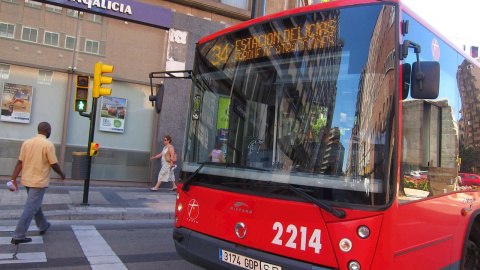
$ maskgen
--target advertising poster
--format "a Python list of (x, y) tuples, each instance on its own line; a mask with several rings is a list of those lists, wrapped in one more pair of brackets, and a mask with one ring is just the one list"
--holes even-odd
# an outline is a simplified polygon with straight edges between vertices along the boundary
[(218, 105), (217, 124), (217, 136), (218, 134), (218, 130), (228, 130), (229, 118), (229, 114), (230, 98), (228, 97), (220, 97), (218, 101)]
[(224, 160), (226, 159), (227, 153), (227, 149), (226, 144), (228, 140), (228, 132), (229, 118), (230, 98), (228, 97), (219, 97), (218, 104), (217, 124), (217, 128), (216, 141), (219, 142), (219, 141), (223, 143), (222, 150), (224, 156)]
[(2, 96), (1, 111), (0, 120), (5, 121), (21, 123), (29, 123), (31, 116), (31, 108), (33, 92), (33, 86), (9, 83), (4, 83), (2, 91)]
[(121, 133), (124, 133), (125, 120), (127, 104), (127, 100), (123, 98), (119, 98), (108, 96), (102, 96), (100, 116), (100, 125), (99, 129), (102, 131)]

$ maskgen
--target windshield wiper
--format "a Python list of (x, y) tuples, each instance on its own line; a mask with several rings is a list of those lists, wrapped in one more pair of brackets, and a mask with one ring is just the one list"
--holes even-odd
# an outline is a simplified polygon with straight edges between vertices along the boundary
[(269, 171), (267, 170), (253, 167), (241, 165), (239, 165), (232, 163), (228, 163), (210, 162), (203, 162), (197, 164), (201, 164), (197, 169), (196, 171), (192, 173), (189, 178), (185, 181), (182, 187), (183, 192), (184, 191), (188, 191), (189, 189), (188, 185), (189, 186), (193, 180), (194, 178), (205, 165), (223, 166), (228, 167), (243, 168), (256, 170), (263, 171)]
[(184, 183), (182, 187), (182, 190), (186, 192), (187, 191), (189, 190), (189, 187), (188, 187), (193, 180), (194, 176), (196, 176), (199, 172), (208, 162), (202, 162), (204, 163), (199, 163), (201, 164), (197, 169)]
[(287, 184), (288, 189), (292, 191), (296, 194), (304, 198), (330, 213), (335, 216), (339, 218), (344, 219), (346, 216), (346, 212), (343, 210), (339, 210), (335, 209), (321, 201), (315, 198), (308, 194), (300, 188), (296, 188), (289, 184)]

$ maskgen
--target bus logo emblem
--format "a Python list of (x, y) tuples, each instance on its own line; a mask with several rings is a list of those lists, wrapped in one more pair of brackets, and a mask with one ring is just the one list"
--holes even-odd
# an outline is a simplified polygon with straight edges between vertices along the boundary
[(235, 202), (233, 206), (230, 207), (230, 210), (243, 213), (252, 214), (253, 212), (248, 204), (244, 203), (245, 202), (237, 201), (239, 202)]
[(190, 218), (190, 219), (195, 220), (199, 215), (199, 205), (197, 200), (193, 199), (189, 201), (188, 206), (188, 214)]
[(236, 224), (235, 228), (235, 232), (238, 238), (242, 239), (246, 236), (247, 230), (244, 223), (242, 222), (240, 222)]
[(246, 206), (248, 209), (248, 205), (245, 203), (241, 202), (237, 202), (233, 205), (236, 207)]

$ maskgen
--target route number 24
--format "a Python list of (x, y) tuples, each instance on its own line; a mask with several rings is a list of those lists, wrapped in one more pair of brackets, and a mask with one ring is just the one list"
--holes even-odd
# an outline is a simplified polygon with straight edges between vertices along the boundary
[[(297, 249), (297, 242), (298, 230), (296, 226), (290, 223), (286, 229), (286, 233), (290, 235), (289, 239), (285, 244), (285, 246), (290, 248)], [(322, 247), (321, 240), (321, 230), (315, 229), (311, 235), (308, 242), (308, 247), (313, 248), (318, 255)], [(284, 228), (281, 222), (275, 222), (273, 226), (273, 230), (277, 231), (276, 235), (272, 241), (273, 244), (283, 246), (283, 242), (281, 239), (283, 232), (284, 234)], [(307, 243), (307, 228), (302, 226), (300, 228), (300, 250), (305, 251)]]

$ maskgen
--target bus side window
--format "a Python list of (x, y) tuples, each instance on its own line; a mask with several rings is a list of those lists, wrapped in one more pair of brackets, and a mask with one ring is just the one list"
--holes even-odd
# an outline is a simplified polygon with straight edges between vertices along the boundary
[[(413, 41), (423, 49), (417, 53), (410, 53), (403, 59), (401, 84), (402, 90), (401, 102), (402, 110), (402, 145), (400, 191), (400, 202), (402, 203), (414, 200), (419, 200), (434, 196), (438, 196), (458, 190), (458, 167), (461, 144), (460, 140), (464, 113), (464, 102), (459, 102), (461, 88), (458, 59), (462, 57), (446, 43), (404, 12), (404, 18), (410, 21), (409, 33), (405, 35), (405, 40)], [(441, 51), (441, 55), (433, 54), (431, 48), (432, 41), (436, 43)], [(423, 78), (415, 75), (420, 70), (428, 79), (420, 82), (417, 78)], [(420, 59), (420, 65), (416, 64)]]

